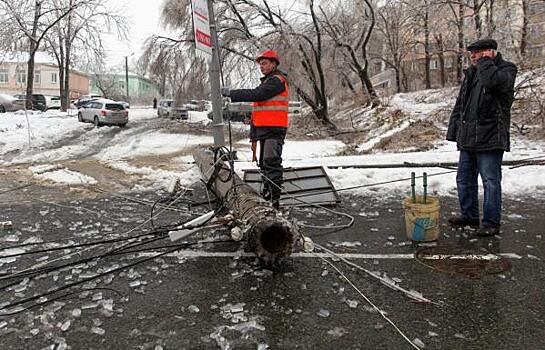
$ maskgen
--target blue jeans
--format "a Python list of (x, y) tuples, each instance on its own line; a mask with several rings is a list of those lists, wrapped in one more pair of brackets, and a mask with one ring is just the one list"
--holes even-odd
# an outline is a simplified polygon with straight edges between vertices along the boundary
[(502, 196), (501, 191), (501, 166), (503, 155), (503, 150), (496, 150), (492, 151), (472, 152), (464, 151), (460, 151), (459, 161), (456, 180), (457, 184), (459, 202), (461, 210), (461, 217), (468, 219), (479, 219), (478, 186), (478, 175), (482, 176), (481, 177), (484, 189), (483, 213), (482, 226), (499, 226), (501, 217)]

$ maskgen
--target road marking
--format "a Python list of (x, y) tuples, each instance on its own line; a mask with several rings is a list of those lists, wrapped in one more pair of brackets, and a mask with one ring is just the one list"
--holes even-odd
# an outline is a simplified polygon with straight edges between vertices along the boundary
[[(164, 255), (164, 257), (170, 257), (179, 258), (183, 257), (192, 258), (200, 257), (205, 258), (223, 258), (246, 257), (255, 257), (255, 253), (243, 252), (213, 252), (190, 250), (181, 250), (177, 252)], [(502, 253), (497, 255), (491, 254), (469, 254), (465, 255), (457, 254), (450, 255), (446, 254), (438, 254), (422, 257), (423, 259), (438, 260), (498, 260), (500, 256), (511, 259), (522, 259), (522, 257), (513, 253)], [(338, 253), (337, 256), (347, 259), (357, 259), (410, 260), (415, 259), (415, 254), (373, 254), (351, 253)], [(290, 257), (295, 258), (327, 258), (332, 256), (328, 253), (308, 253), (300, 252), (291, 254)], [(138, 253), (138, 257), (151, 257), (161, 252), (146, 252), (144, 253)]]

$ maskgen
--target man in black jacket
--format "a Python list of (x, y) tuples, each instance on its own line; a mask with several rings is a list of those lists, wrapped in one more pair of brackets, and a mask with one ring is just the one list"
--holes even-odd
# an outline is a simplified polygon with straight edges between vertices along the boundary
[[(465, 72), (465, 78), (462, 83), (458, 97), (450, 118), (447, 135), (447, 140), (456, 142), (460, 153), (457, 176), (457, 185), (461, 216), (449, 219), (450, 225), (460, 227), (467, 226), (478, 227), (476, 234), (480, 236), (491, 236), (499, 233), (502, 201), (501, 186), (501, 164), (504, 151), (510, 151), (509, 129), (510, 125), (510, 109), (514, 99), (514, 86), (517, 69), (515, 65), (504, 60), (500, 53), (496, 52), (497, 42), (492, 39), (481, 39), (468, 46), (471, 64)], [(480, 174), (484, 189), (483, 216), (479, 227), (478, 180)]]
[(251, 121), (250, 138), (255, 153), (255, 143), (259, 140), (260, 150), (259, 164), (262, 174), (262, 194), (265, 199), (271, 200), (274, 207), (278, 210), (283, 176), (282, 157), (282, 150), (287, 131), (288, 123), (289, 89), (285, 73), (277, 69), (280, 62), (278, 54), (272, 50), (266, 50), (256, 58), (263, 76), (260, 85), (253, 89), (242, 89), (232, 90), (228, 88), (222, 88), (221, 94), (230, 98), (232, 102), (254, 102)]

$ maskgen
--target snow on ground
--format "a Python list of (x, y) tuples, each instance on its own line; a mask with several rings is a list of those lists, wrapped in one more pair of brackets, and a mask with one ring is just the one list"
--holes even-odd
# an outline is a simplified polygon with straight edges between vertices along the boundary
[(368, 109), (363, 111), (355, 122), (361, 127), (364, 127), (369, 133), (366, 141), (356, 146), (359, 151), (369, 151), (383, 140), (403, 131), (417, 121), (427, 119), (432, 115), (443, 109), (450, 109), (456, 100), (453, 97), (454, 89), (440, 89), (436, 90), (430, 90), (396, 94), (388, 101), (386, 109), (379, 115), (376, 109)]
[[(121, 131), (116, 128), (94, 128), (89, 124), (78, 123), (75, 117), (58, 112), (29, 113), (28, 117), (31, 127), (31, 148), (36, 152), (25, 152), (29, 149), (26, 115), (22, 112), (0, 114), (3, 123), (0, 129), (0, 164), (21, 163), (47, 163), (40, 168), (31, 168), (35, 176), (61, 183), (76, 184), (92, 184), (94, 179), (51, 164), (64, 159), (76, 159), (88, 149), (100, 147), (96, 152), (100, 161), (109, 167), (144, 178), (151, 188), (164, 187), (172, 177), (180, 177), (183, 186), (188, 186), (198, 180), (199, 172), (191, 162), (191, 157), (186, 155), (173, 158), (177, 171), (167, 171), (142, 165), (136, 166), (129, 163), (129, 159), (138, 156), (161, 155), (176, 153), (202, 144), (209, 145), (213, 143), (213, 137), (188, 134), (171, 134), (147, 128), (147, 120), (156, 119), (155, 111), (148, 109), (131, 109), (131, 118), (135, 125)], [(441, 195), (456, 195), (455, 172), (447, 169), (433, 168), (357, 169), (349, 165), (416, 163), (456, 162), (458, 158), (455, 144), (450, 142), (440, 142), (435, 150), (424, 152), (375, 154), (352, 156), (336, 156), (346, 145), (339, 140), (295, 141), (287, 139), (284, 148), (284, 167), (324, 166), (337, 190), (360, 195), (407, 195), (410, 190), (410, 174), (413, 170), (418, 176), (427, 171), (429, 177), (429, 192)], [(513, 169), (504, 167), (503, 187), (505, 193), (545, 193), (545, 176), (541, 175), (542, 168), (535, 166), (526, 166)], [(511, 152), (505, 154), (505, 160), (525, 159), (545, 155), (545, 143), (527, 142), (514, 139)], [(235, 144), (239, 159), (235, 164), (237, 172), (242, 175), (242, 170), (256, 167), (250, 162), (251, 156), (247, 140)], [(392, 100), (397, 104), (403, 104), (405, 109), (424, 114), (430, 111), (420, 102), (409, 103), (411, 98), (405, 94)], [(188, 122), (208, 123), (205, 113), (195, 112)], [(3, 156), (16, 150), (24, 150), (16, 161), (6, 162)], [(52, 144), (63, 142), (76, 135), (80, 135), (74, 143), (67, 143), (59, 148), (48, 150)], [(439, 109), (445, 102), (434, 102), (430, 93), (431, 105)], [(108, 143), (99, 143), (102, 137), (111, 137)], [(373, 185), (400, 179), (406, 180), (379, 185)], [(417, 188), (422, 191), (421, 180)], [(441, 96), (437, 93), (436, 100), (441, 100)]]
[(99, 153), (98, 157), (103, 161), (118, 159), (130, 158), (135, 156), (161, 154), (168, 154), (178, 152), (181, 150), (200, 144), (213, 144), (213, 136), (200, 136), (188, 134), (169, 134), (156, 131), (149, 132), (144, 132), (135, 137), (128, 138), (122, 134), (117, 134), (112, 141), (112, 146), (106, 148)]
[(64, 169), (54, 170), (49, 172), (45, 172), (41, 174), (37, 174), (34, 176), (40, 179), (49, 180), (56, 183), (71, 185), (79, 185), (96, 184), (97, 182), (95, 179), (89, 176), (63, 168)]
[(122, 161), (116, 161), (114, 162), (108, 162), (107, 165), (112, 168), (132, 175), (140, 175), (149, 182), (150, 186), (139, 185), (134, 188), (135, 190), (152, 188), (154, 189), (165, 188), (172, 178), (180, 178), (180, 185), (188, 187), (200, 180), (200, 172), (197, 166), (193, 165), (187, 165), (183, 167), (177, 172), (157, 169), (149, 167), (136, 167)]
[[(415, 172), (417, 176), (421, 176), (425, 171), (428, 175), (428, 193), (440, 195), (456, 196), (456, 171), (437, 167), (423, 168), (389, 168), (381, 169), (377, 168), (361, 169), (349, 167), (355, 165), (374, 165), (401, 164), (405, 162), (419, 164), (423, 163), (456, 162), (459, 155), (454, 142), (445, 142), (436, 150), (424, 152), (376, 154), (352, 156), (336, 156), (332, 153), (327, 153), (329, 145), (319, 141), (296, 142), (297, 153), (292, 154), (285, 147), (283, 167), (324, 166), (336, 189), (345, 192), (364, 195), (375, 195), (379, 192), (384, 196), (390, 195), (395, 196), (410, 194), (410, 180), (411, 172)], [(523, 192), (530, 194), (539, 192), (545, 194), (545, 178), (542, 174), (542, 167), (536, 166), (526, 166), (513, 169), (504, 167), (503, 174), (503, 189), (505, 193), (512, 194)], [(505, 153), (504, 160), (515, 160), (526, 159), (540, 156), (545, 159), (545, 143), (537, 143), (533, 142), (531, 146), (525, 142), (515, 141), (512, 152)], [(250, 151), (239, 151), (238, 156), (241, 161), (236, 164), (238, 173), (242, 176), (244, 169), (256, 168), (255, 164), (250, 163), (251, 155)], [(422, 180), (418, 180), (417, 188), (422, 193)], [(323, 154), (323, 157), (316, 157), (315, 154)], [(310, 156), (300, 157), (305, 154)], [(287, 140), (286, 145), (291, 144)], [(340, 168), (333, 167), (345, 166)]]
[[(24, 149), (32, 147), (45, 147), (52, 145), (65, 139), (71, 135), (78, 132), (81, 128), (75, 117), (58, 111), (49, 111), (44, 113), (33, 111), (18, 111), (14, 112), (0, 114), (1, 125), (0, 128), (0, 156), (12, 151)], [(71, 111), (72, 115), (75, 112)]]

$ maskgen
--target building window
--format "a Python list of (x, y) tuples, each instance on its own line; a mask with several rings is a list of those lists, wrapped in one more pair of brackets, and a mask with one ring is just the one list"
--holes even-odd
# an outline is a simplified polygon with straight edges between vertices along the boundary
[(0, 72), (0, 83), (8, 83), (8, 73), (7, 69), (1, 69)]
[(16, 79), (17, 83), (24, 84), (26, 84), (27, 80), (27, 76), (26, 71), (18, 70), (16, 73)]
[(38, 72), (35, 72), (34, 79), (34, 83), (36, 84), (40, 84), (41, 82), (41, 74), (38, 70)]
[(438, 60), (436, 59), (434, 59), (430, 61), (430, 69), (434, 70), (437, 69), (438, 69)]
[(454, 58), (445, 58), (445, 68), (450, 68), (452, 67), (453, 59)]
[(57, 82), (57, 73), (51, 73), (51, 83), (56, 84)]

